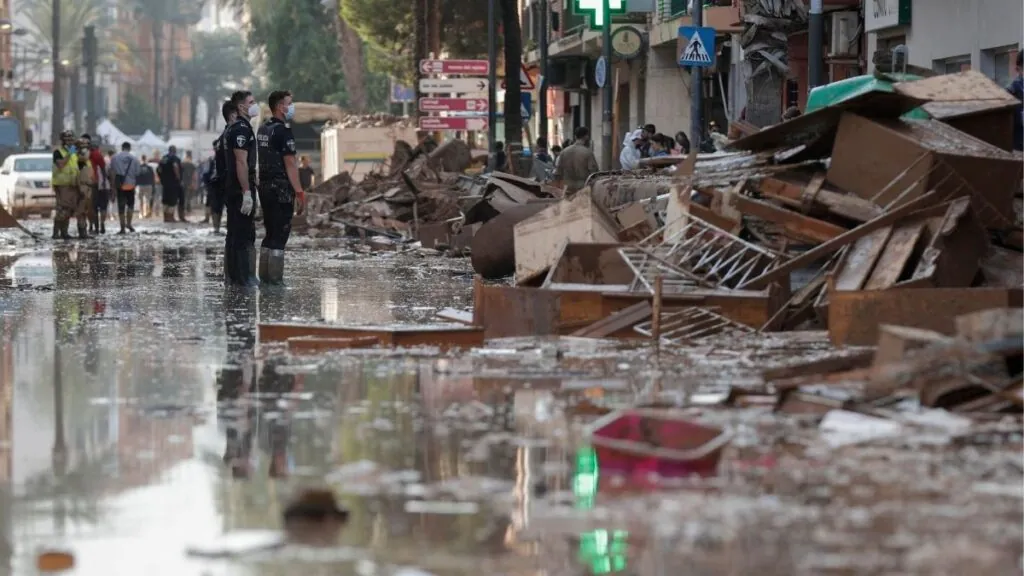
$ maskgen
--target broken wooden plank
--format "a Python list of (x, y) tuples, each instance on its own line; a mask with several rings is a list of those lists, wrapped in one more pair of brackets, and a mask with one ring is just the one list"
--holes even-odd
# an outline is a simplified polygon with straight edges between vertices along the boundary
[(374, 347), (380, 344), (380, 338), (374, 336), (351, 338), (326, 338), (314, 336), (302, 336), (287, 339), (287, 347), (289, 352), (295, 354), (315, 354), (333, 350)]
[(516, 337), (554, 335), (558, 333), (560, 310), (560, 292), (524, 287), (492, 286), (481, 286), (479, 306), (474, 312), (474, 322), (483, 329), (486, 338)]
[(651, 317), (652, 308), (649, 302), (643, 301), (616, 312), (608, 316), (570, 334), (575, 337), (600, 338), (606, 338), (617, 332), (627, 329)]
[(451, 308), (445, 308), (436, 312), (435, 316), (442, 319), (466, 325), (474, 325), (473, 312)]
[(916, 280), (927, 279), (930, 285), (938, 287), (966, 287), (972, 284), (981, 265), (981, 261), (988, 252), (990, 247), (987, 231), (971, 207), (971, 197), (962, 197), (949, 203), (947, 211), (932, 232), (932, 236), (918, 262), (911, 279)]
[(794, 183), (778, 178), (766, 178), (762, 179), (758, 189), (763, 196), (780, 201), (788, 205), (798, 208), (806, 206), (806, 200), (813, 197), (813, 206), (836, 216), (860, 223), (867, 222), (877, 217), (883, 213), (883, 209), (872, 202), (854, 195), (848, 195), (821, 187), (814, 193), (811, 185), (820, 177), (823, 187), (824, 181), (824, 174), (818, 174), (806, 188)]
[(857, 353), (840, 356), (834, 356), (811, 361), (781, 366), (762, 371), (762, 378), (766, 384), (774, 381), (809, 376), (822, 375), (862, 368), (869, 366), (874, 358), (875, 352), (871, 350), (866, 350)]
[(892, 231), (892, 227), (886, 227), (859, 239), (851, 246), (840, 263), (835, 274), (834, 284), (835, 290), (853, 291), (860, 290), (870, 275), (879, 257), (882, 253)]
[(878, 290), (888, 288), (900, 280), (910, 261), (922, 237), (926, 223), (922, 220), (899, 225), (893, 231), (868, 280), (863, 287), (869, 290)]
[(779, 224), (787, 236), (797, 240), (817, 242), (823, 242), (834, 238), (846, 232), (845, 228), (761, 201), (736, 194), (730, 196), (727, 203), (745, 215), (751, 216)]
[(262, 323), (258, 325), (259, 342), (286, 342), (291, 338), (312, 337), (327, 339), (348, 339), (374, 337), (379, 339), (382, 346), (395, 347), (434, 346), (444, 349), (473, 347), (482, 345), (484, 341), (484, 329), (477, 327), (446, 325), (362, 326), (351, 326), (324, 324)]
[(817, 246), (767, 271), (756, 277), (743, 282), (737, 289), (761, 289), (767, 286), (772, 282), (787, 278), (790, 273), (811, 264), (828, 255), (877, 230), (885, 228), (926, 207), (934, 205), (941, 196), (938, 191), (932, 191), (922, 195), (899, 207)]
[(879, 328), (879, 336), (872, 365), (877, 366), (902, 360), (907, 352), (911, 350), (936, 344), (947, 344), (951, 338), (932, 330), (887, 324), (882, 324)]

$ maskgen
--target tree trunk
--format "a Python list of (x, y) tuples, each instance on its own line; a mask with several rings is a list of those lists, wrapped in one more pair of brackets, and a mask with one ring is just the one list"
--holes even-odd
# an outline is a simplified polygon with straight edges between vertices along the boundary
[(200, 96), (199, 96), (198, 92), (192, 91), (189, 95), (189, 124), (188, 128), (194, 130), (198, 127), (198, 105)]
[(70, 105), (72, 110), (73, 126), (73, 130), (76, 134), (80, 134), (82, 129), (82, 112), (79, 91), (80, 77), (78, 65), (77, 65), (70, 69), (69, 77)]
[(346, 88), (349, 96), (348, 105), (352, 113), (365, 113), (368, 108), (368, 101), (366, 84), (362, 41), (355, 31), (345, 21), (341, 14), (339, 8), (335, 20), (335, 25), (338, 45)]
[[(161, 94), (161, 80), (160, 76), (162, 69), (162, 51), (163, 37), (162, 22), (154, 20), (151, 22), (152, 30), (153, 64), (152, 69), (153, 76), (152, 91), (152, 102), (157, 114), (163, 117), (163, 112)], [(166, 123), (166, 118), (161, 119)]]
[(779, 123), (781, 116), (781, 100), (784, 79), (778, 71), (774, 70), (768, 73), (763, 73), (747, 81), (747, 92), (746, 121), (750, 122), (756, 126), (761, 127)]
[(420, 60), (425, 59), (427, 52), (426, 39), (427, 33), (426, 0), (413, 0), (414, 22), (414, 76), (416, 83), (416, 96), (417, 102), (422, 95), (419, 89), (419, 81), (422, 77), (419, 66)]
[(504, 108), (505, 132), (506, 148), (509, 154), (510, 165), (517, 169), (513, 161), (518, 158), (518, 154), (521, 150), (523, 125), (520, 113), (521, 87), (519, 81), (522, 56), (522, 42), (518, 11), (518, 0), (500, 0), (501, 18), (504, 34), (505, 75), (506, 81)]

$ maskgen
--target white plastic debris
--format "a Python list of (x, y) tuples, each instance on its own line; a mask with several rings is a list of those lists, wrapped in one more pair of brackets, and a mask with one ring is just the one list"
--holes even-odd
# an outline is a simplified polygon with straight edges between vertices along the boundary
[(832, 448), (865, 442), (878, 439), (899, 436), (905, 429), (900, 423), (890, 420), (865, 415), (854, 412), (842, 410), (832, 410), (827, 413), (819, 425), (819, 429), (826, 444)]

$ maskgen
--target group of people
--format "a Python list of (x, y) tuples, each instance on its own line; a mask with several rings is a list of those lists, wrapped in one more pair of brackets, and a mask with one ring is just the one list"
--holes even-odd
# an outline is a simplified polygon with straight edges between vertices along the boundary
[(105, 156), (88, 133), (77, 137), (69, 129), (60, 134), (60, 146), (55, 149), (53, 155), (52, 185), (56, 198), (53, 234), (54, 239), (70, 239), (70, 220), (75, 217), (79, 239), (84, 239), (96, 234), (105, 234), (110, 202), (116, 202), (120, 227), (119, 234), (135, 231), (132, 225), (137, 192), (140, 197), (140, 215), (149, 218), (158, 200), (158, 194), (164, 207), (163, 216), (165, 222), (185, 222), (189, 202), (196, 188), (196, 168), (191, 159), (191, 153), (186, 153), (184, 162), (179, 158), (175, 146), (170, 146), (168, 152), (154, 168), (144, 155), (139, 159), (132, 154), (130, 142), (122, 144), (120, 153), (109, 150)]
[(654, 124), (648, 124), (627, 134), (622, 144), (619, 159), (622, 170), (633, 170), (639, 167), (640, 159), (673, 155), (685, 155), (690, 153), (691, 143), (685, 132), (679, 131), (672, 137), (658, 132)]
[[(295, 139), (288, 123), (295, 114), (290, 91), (274, 91), (269, 96), (270, 117), (255, 131), (252, 124), (260, 115), (260, 108), (250, 91), (236, 91), (221, 107), (226, 127), (214, 143), (214, 156), (202, 176), (207, 199), (208, 215), (218, 232), (225, 208), (227, 212), (227, 232), (225, 242), (225, 280), (232, 285), (251, 287), (261, 284), (279, 284), (283, 281), (284, 251), (290, 235), (292, 218), (304, 210), (305, 188), (312, 185), (312, 172), (305, 158), (301, 167), (297, 161)], [(189, 153), (183, 162), (172, 145), (153, 170), (144, 156), (139, 160), (132, 154), (129, 142), (122, 144), (120, 153), (105, 157), (86, 134), (78, 139), (68, 130), (61, 133), (61, 145), (54, 151), (52, 183), (57, 199), (53, 238), (69, 239), (70, 219), (76, 218), (79, 238), (88, 238), (90, 230), (105, 234), (106, 211), (112, 193), (116, 198), (121, 234), (135, 231), (132, 225), (137, 192), (142, 196), (140, 203), (151, 208), (156, 202), (155, 182), (159, 182), (165, 222), (186, 221), (187, 204), (199, 175)], [(255, 216), (261, 206), (266, 233), (258, 257), (255, 250)]]

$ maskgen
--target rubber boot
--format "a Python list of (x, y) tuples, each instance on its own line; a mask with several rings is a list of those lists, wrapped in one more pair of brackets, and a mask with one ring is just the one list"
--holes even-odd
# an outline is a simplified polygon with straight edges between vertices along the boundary
[(118, 216), (120, 227), (119, 235), (124, 235), (126, 232), (126, 216), (124, 213), (120, 213)]
[(177, 208), (178, 221), (184, 223), (188, 222), (185, 215), (185, 207), (180, 204)]
[(283, 285), (284, 259), (284, 250), (275, 250), (269, 250), (268, 274), (272, 285)]
[(91, 238), (88, 232), (88, 224), (78, 224), (77, 228), (78, 232), (77, 238), (80, 240), (85, 240)]
[(211, 217), (211, 211), (209, 207), (206, 207), (204, 213), (204, 218), (201, 223), (205, 224), (210, 223)]
[(172, 223), (176, 222), (174, 215), (174, 207), (164, 206), (163, 221), (166, 223)]
[(70, 221), (67, 219), (63, 219), (60, 224), (60, 235), (61, 239), (66, 240), (71, 240), (71, 237), (69, 233), (69, 227)]
[(56, 219), (53, 222), (53, 227), (52, 238), (55, 240), (60, 238), (60, 221)]
[(258, 274), (259, 280), (263, 283), (267, 283), (271, 281), (271, 278), (269, 272), (269, 262), (271, 250), (266, 247), (261, 247), (259, 254)]
[(219, 234), (220, 230), (222, 215), (214, 213), (212, 217), (214, 232), (215, 234)]
[(136, 232), (132, 225), (133, 213), (132, 211), (128, 211), (125, 216), (126, 220), (126, 225), (127, 229), (131, 232)]
[(260, 284), (256, 275), (257, 259), (257, 254), (254, 246), (248, 246), (246, 249), (246, 259), (242, 264), (247, 265), (246, 270), (248, 274), (248, 280), (247, 285), (251, 287), (256, 287)]

